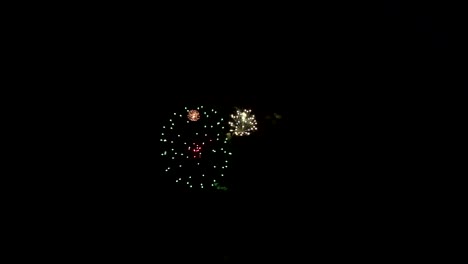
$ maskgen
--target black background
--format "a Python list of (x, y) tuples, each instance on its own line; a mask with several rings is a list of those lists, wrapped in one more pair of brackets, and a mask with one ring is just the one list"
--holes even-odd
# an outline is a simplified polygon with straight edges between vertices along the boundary
[[(381, 174), (379, 188), (395, 188), (388, 181), (412, 159), (412, 153), (419, 149), (424, 137), (421, 133), (423, 124), (435, 114), (425, 109), (424, 97), (447, 80), (438, 67), (448, 55), (448, 37), (444, 31), (444, 9), (437, 11), (432, 7), (406, 6), (395, 1), (373, 9), (316, 7), (298, 12), (256, 6), (241, 14), (231, 10), (212, 16), (196, 15), (203, 18), (199, 20), (184, 12), (180, 15), (187, 18), (174, 21), (169, 30), (168, 48), (157, 49), (164, 58), (163, 70), (164, 82), (150, 96), (160, 99), (161, 112), (173, 105), (182, 105), (186, 102), (202, 101), (231, 106), (245, 106), (256, 110), (262, 118), (276, 111), (285, 117), (278, 126), (267, 127), (266, 120), (259, 120), (261, 130), (254, 139), (245, 139), (244, 152), (250, 153), (252, 158), (245, 157), (246, 164), (252, 167), (250, 175), (238, 175), (247, 178), (239, 183), (239, 192), (273, 193), (303, 189), (298, 193), (308, 193), (309, 188), (317, 188), (326, 193), (331, 192), (345, 196), (357, 192), (383, 192), (367, 185), (377, 174)], [(258, 186), (268, 184), (264, 190)]]
[[(55, 149), (42, 137), (43, 148), (53, 153), (46, 163), (40, 161), (39, 168), (51, 163), (51, 168), (41, 169), (47, 176), (33, 179), (32, 188), (51, 197), (50, 204), (61, 203), (57, 208), (101, 220), (89, 230), (100, 229), (106, 238), (132, 237), (142, 252), (167, 247), (175, 252), (180, 248), (197, 251), (203, 258), (230, 255), (235, 259), (277, 260), (278, 255), (301, 256), (333, 250), (337, 237), (345, 236), (343, 249), (363, 234), (356, 231), (375, 225), (380, 235), (366, 234), (366, 250), (357, 254), (367, 255), (373, 241), (400, 229), (381, 227), (395, 204), (404, 204), (410, 214), (419, 206), (407, 203), (410, 197), (419, 199), (419, 192), (431, 179), (418, 173), (422, 167), (429, 168), (419, 153), (430, 153), (428, 121), (442, 118), (427, 97), (437, 95), (441, 87), (466, 88), (466, 81), (461, 86), (452, 70), (448, 78), (443, 68), (460, 43), (452, 44), (447, 28), (455, 27), (454, 19), (446, 19), (450, 9), (438, 6), (409, 6), (399, 1), (385, 1), (376, 6), (330, 5), (300, 7), (273, 5), (246, 5), (155, 8), (149, 14), (103, 11), (63, 24), (64, 19), (52, 19), (50, 25), (27, 24), (32, 32), (22, 44), (35, 43), (33, 52), (25, 47), (22, 54), (34, 63), (25, 65), (36, 70), (26, 78), (47, 88), (25, 95), (34, 102), (37, 94), (49, 99), (41, 102), (48, 112), (39, 114), (41, 124), (33, 127), (59, 143)], [(236, 167), (237, 175), (231, 192), (210, 194), (181, 194), (174, 192), (173, 181), (159, 178), (159, 125), (173, 109), (197, 102), (221, 105), (225, 108), (238, 106), (252, 109), (258, 117), (259, 131), (250, 137), (237, 140), (238, 153), (242, 154), (235, 162), (249, 168)], [(274, 126), (265, 117), (275, 112), (284, 117)], [(290, 242), (294, 245), (296, 254), (286, 254)], [(116, 222), (127, 222), (120, 230)]]
[[(361, 225), (378, 225), (379, 221), (364, 221), (359, 217), (372, 212), (387, 214), (391, 204), (401, 204), (395, 208), (421, 208), (408, 202), (419, 197), (421, 191), (435, 179), (421, 174), (421, 168), (429, 168), (426, 158), (436, 147), (430, 144), (430, 121), (439, 118), (432, 108), (433, 104), (424, 98), (447, 85), (447, 79), (440, 65), (444, 65), (451, 52), (447, 33), (443, 29), (451, 22), (444, 20), (444, 9), (412, 7), (389, 1), (388, 5), (369, 10), (356, 8), (307, 9), (297, 13), (284, 10), (263, 15), (253, 12), (234, 22), (205, 26), (203, 32), (185, 28), (197, 42), (186, 45), (186, 39), (175, 38), (175, 52), (171, 47), (170, 78), (174, 80), (174, 91), (160, 87), (161, 101), (170, 105), (188, 101), (203, 100), (233, 106), (243, 105), (253, 109), (259, 117), (259, 132), (251, 137), (239, 140), (238, 148), (243, 157), (235, 161), (249, 167), (248, 171), (239, 168), (230, 193), (211, 196), (182, 196), (180, 208), (205, 208), (217, 223), (216, 227), (225, 231), (226, 236), (219, 237), (213, 232), (214, 240), (245, 244), (220, 248), (235, 251), (234, 255), (241, 256), (247, 252), (252, 256), (274, 259), (280, 255), (289, 240), (298, 248), (300, 233), (315, 232), (329, 238), (330, 234), (320, 226), (328, 226), (339, 236)], [(275, 126), (269, 125), (264, 116), (274, 112), (282, 114), (284, 118)], [(327, 244), (325, 238), (316, 240), (319, 248)], [(255, 241), (259, 241), (267, 249), (259, 250)], [(273, 256), (268, 248), (275, 248)], [(297, 249), (304, 254), (307, 250)]]

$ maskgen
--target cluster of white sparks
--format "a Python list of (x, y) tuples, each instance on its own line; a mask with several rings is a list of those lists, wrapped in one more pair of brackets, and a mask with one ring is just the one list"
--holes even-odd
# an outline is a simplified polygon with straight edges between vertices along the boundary
[(220, 183), (228, 169), (229, 165), (229, 158), (232, 154), (229, 149), (228, 140), (223, 132), (225, 131), (225, 122), (220, 113), (213, 109), (205, 109), (201, 106), (194, 109), (190, 109), (186, 107), (183, 113), (175, 112), (168, 121), (162, 128), (160, 141), (163, 149), (161, 153), (167, 165), (164, 170), (164, 174), (174, 176), (177, 184), (185, 185), (191, 189), (213, 189), (224, 190)]
[(251, 110), (237, 110), (236, 113), (231, 115), (232, 121), (228, 122), (231, 127), (231, 131), (234, 135), (239, 136), (250, 135), (250, 133), (257, 130), (257, 123), (254, 115), (252, 113), (251, 115)]

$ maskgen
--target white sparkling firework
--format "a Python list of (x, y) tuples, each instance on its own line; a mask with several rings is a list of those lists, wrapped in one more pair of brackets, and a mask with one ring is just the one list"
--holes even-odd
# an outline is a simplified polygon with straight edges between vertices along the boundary
[(186, 107), (185, 110), (171, 114), (168, 120), (162, 127), (160, 140), (162, 149), (161, 156), (161, 160), (164, 165), (160, 174), (165, 177), (173, 177), (178, 189), (191, 190), (201, 190), (205, 191), (216, 190), (226, 191), (224, 186), (225, 182), (225, 175), (228, 175), (231, 166), (229, 161), (232, 155), (230, 144), (227, 137), (227, 127), (221, 112), (201, 106), (191, 109)]
[(232, 121), (229, 122), (231, 129), (230, 131), (235, 135), (238, 136), (250, 135), (250, 133), (257, 130), (257, 123), (254, 115), (252, 113), (251, 115), (251, 110), (237, 110), (236, 113), (231, 115)]

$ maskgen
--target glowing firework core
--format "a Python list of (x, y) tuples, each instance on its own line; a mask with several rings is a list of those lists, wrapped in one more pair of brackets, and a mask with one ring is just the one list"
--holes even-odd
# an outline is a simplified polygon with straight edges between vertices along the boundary
[(198, 111), (196, 110), (190, 110), (188, 113), (188, 119), (191, 121), (196, 121), (200, 119), (200, 115)]
[(191, 148), (189, 145), (188, 150), (192, 151), (193, 153), (193, 158), (201, 158), (201, 153), (202, 155), (201, 151), (202, 149), (200, 145), (193, 143), (195, 146)]

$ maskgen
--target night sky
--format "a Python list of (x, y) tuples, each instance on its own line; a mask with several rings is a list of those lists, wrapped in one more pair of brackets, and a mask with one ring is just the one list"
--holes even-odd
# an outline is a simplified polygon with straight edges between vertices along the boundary
[[(272, 193), (302, 191), (316, 189), (350, 192), (350, 183), (356, 189), (362, 189), (371, 176), (386, 171), (375, 167), (392, 169), (394, 163), (399, 163), (389, 153), (413, 136), (404, 131), (424, 118), (421, 109), (414, 109), (414, 98), (422, 88), (428, 92), (441, 83), (443, 77), (433, 73), (432, 65), (445, 58), (449, 42), (443, 8), (439, 13), (431, 6), (406, 6), (399, 1), (384, 1), (385, 5), (368, 16), (353, 15), (341, 10), (333, 16), (275, 15), (266, 11), (263, 17), (254, 12), (236, 20), (224, 19), (226, 23), (216, 24), (203, 20), (199, 23), (182, 27), (183, 37), (175, 38), (175, 52), (169, 73), (172, 80), (163, 91), (161, 113), (182, 107), (188, 103), (207, 103), (227, 109), (237, 107), (251, 108), (258, 119), (259, 132), (238, 141), (237, 163), (249, 168), (243, 171), (239, 166), (232, 193)], [(267, 116), (279, 114), (283, 117), (274, 126)]]
[[(327, 204), (366, 204), (378, 208), (409, 193), (419, 184), (421, 179), (410, 166), (416, 164), (416, 156), (424, 140), (424, 132), (418, 129), (430, 115), (420, 103), (422, 98), (444, 84), (442, 75), (434, 65), (447, 59), (451, 45), (447, 30), (446, 9), (430, 6), (407, 6), (401, 1), (384, 1), (384, 5), (370, 12), (362, 10), (342, 10), (324, 14), (313, 10), (296, 15), (264, 11), (264, 17), (253, 12), (221, 25), (213, 25), (207, 21), (183, 28), (187, 40), (175, 43), (176, 49), (169, 73), (173, 81), (164, 93), (170, 95), (161, 99), (167, 112), (190, 103), (212, 104), (228, 110), (240, 107), (250, 108), (257, 117), (259, 130), (248, 137), (235, 139), (235, 167), (229, 190), (213, 199), (223, 205), (212, 205), (220, 210), (216, 220), (239, 217), (255, 222), (261, 236), (275, 237), (265, 225), (276, 211), (288, 212), (298, 205), (304, 213), (313, 211), (312, 207)], [(224, 231), (235, 237), (249, 236), (248, 232)], [(282, 115), (275, 125), (268, 117), (275, 113)], [(242, 256), (246, 251), (236, 250), (232, 255)], [(263, 254), (256, 252), (257, 257)]]
[[(426, 186), (439, 180), (421, 172), (421, 168), (433, 169), (426, 158), (434, 152), (438, 120), (448, 120), (437, 98), (441, 89), (453, 88), (453, 97), (460, 99), (457, 91), (467, 90), (466, 74), (447, 60), (453, 58), (462, 60), (457, 49), (466, 47), (460, 28), (463, 16), (453, 15), (451, 8), (425, 3), (420, 5), (388, 0), (366, 6), (349, 1), (345, 4), (320, 0), (302, 7), (276, 4), (229, 3), (217, 6), (197, 3), (168, 8), (141, 8), (133, 16), (105, 9), (89, 8), (99, 18), (95, 21), (81, 13), (74, 19), (65, 11), (60, 13), (74, 22), (70, 25), (52, 17), (47, 26), (31, 21), (24, 22), (29, 31), (17, 30), (21, 49), (18, 53), (8, 50), (19, 65), (32, 68), (34, 75), (20, 73), (15, 88), (21, 101), (31, 101), (36, 109), (24, 111), (19, 103), (16, 108), (39, 122), (17, 121), (30, 125), (23, 138), (41, 143), (31, 151), (17, 148), (38, 160), (36, 164), (23, 163), (19, 168), (32, 168), (34, 173), (19, 172), (18, 181), (29, 182), (28, 204), (43, 196), (50, 196), (50, 202), (38, 201), (40, 213), (27, 216), (25, 227), (40, 218), (56, 228), (60, 222), (65, 227), (57, 232), (68, 239), (84, 238), (77, 247), (55, 240), (65, 247), (78, 249), (75, 257), (90, 248), (103, 252), (105, 244), (110, 250), (106, 258), (128, 252), (132, 261), (148, 252), (161, 263), (211, 262), (250, 263), (304, 263), (326, 251), (327, 258), (339, 255), (354, 260), (341, 250), (353, 244), (360, 248), (353, 253), (365, 255), (379, 245), (375, 239), (398, 234), (398, 246), (407, 241), (396, 224), (407, 224), (409, 217), (396, 218), (389, 208), (399, 203), (409, 208), (405, 213), (415, 212), (427, 197), (415, 195), (420, 191), (434, 191)], [(163, 178), (160, 139), (161, 127), (171, 114), (188, 105), (209, 105), (228, 113), (237, 107), (251, 109), (258, 121), (258, 130), (249, 136), (233, 138), (232, 171), (224, 192), (183, 192), (175, 188), (174, 178)], [(52, 210), (57, 216), (52, 222), (43, 208), (58, 203)], [(371, 234), (364, 245), (355, 242), (366, 235), (364, 230)], [(48, 227), (34, 225), (47, 234), (37, 239), (49, 238)], [(127, 245), (139, 248), (137, 254), (126, 249)], [(391, 224), (376, 224), (382, 219), (391, 219)], [(337, 243), (344, 244), (339, 250), (333, 250)], [(52, 254), (62, 251), (51, 246)], [(58, 142), (58, 148), (52, 148), (52, 141)], [(35, 110), (47, 108), (47, 114)], [(416, 203), (407, 202), (412, 195)], [(19, 191), (12, 199), (23, 196)], [(18, 205), (20, 211), (30, 211)]]

